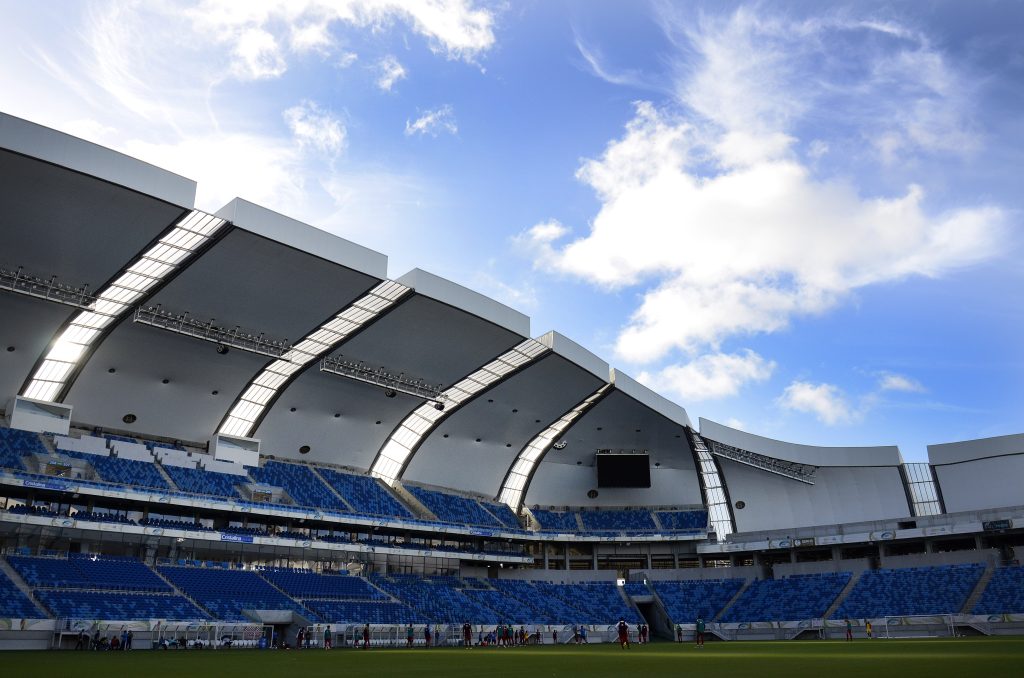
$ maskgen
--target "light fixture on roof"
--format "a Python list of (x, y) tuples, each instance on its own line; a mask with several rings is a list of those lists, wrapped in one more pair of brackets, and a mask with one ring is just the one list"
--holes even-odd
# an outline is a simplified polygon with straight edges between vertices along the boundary
[(136, 309), (133, 319), (135, 322), (217, 344), (217, 353), (224, 354), (232, 348), (275, 358), (279, 358), (291, 348), (286, 340), (274, 340), (266, 338), (263, 333), (255, 334), (241, 330), (239, 326), (229, 329), (215, 325), (213, 319), (206, 321), (191, 317), (188, 312), (182, 313), (175, 313), (164, 310), (161, 305)]
[(552, 446), (554, 449), (561, 450), (567, 447), (567, 442), (563, 440), (553, 444)]
[(326, 357), (321, 360), (320, 371), (384, 388), (385, 397), (394, 398), (399, 392), (439, 404), (443, 402), (443, 391), (441, 387), (431, 385), (421, 379), (410, 378), (403, 373), (395, 374), (381, 367), (375, 369), (360, 362), (351, 361), (338, 357)]
[(87, 310), (80, 311), (64, 326), (39, 364), (20, 395), (30, 398), (54, 401), (60, 398), (95, 342), (101, 339), (114, 323), (190, 260), (195, 254), (208, 245), (226, 223), (223, 219), (193, 209), (164, 233), (157, 242), (140, 255), (116, 278), (96, 293), (95, 300)]
[(96, 301), (95, 297), (89, 294), (87, 285), (76, 287), (69, 286), (57, 281), (57, 276), (52, 276), (48, 279), (25, 273), (20, 265), (14, 272), (0, 267), (0, 288), (13, 292), (86, 310), (91, 310)]

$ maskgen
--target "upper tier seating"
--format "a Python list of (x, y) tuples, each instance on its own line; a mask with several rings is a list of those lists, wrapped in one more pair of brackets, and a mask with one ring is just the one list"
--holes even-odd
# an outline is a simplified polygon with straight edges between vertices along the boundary
[(543, 509), (532, 509), (531, 512), (543, 531), (576, 532), (580, 531), (576, 512), (566, 512), (554, 511)]
[(489, 513), (475, 500), (460, 496), (409, 485), (405, 488), (410, 492), (440, 520), (453, 523), (484, 526), (497, 528), (502, 526), (498, 519)]
[(388, 600), (387, 596), (373, 586), (363, 577), (340, 575), (323, 575), (304, 570), (280, 569), (266, 569), (260, 571), (260, 575), (285, 592), (298, 599), (314, 598), (319, 599), (352, 600)]
[(509, 506), (505, 504), (481, 501), (477, 502), (482, 506), (497, 519), (504, 527), (515, 530), (521, 530), (522, 528), (518, 518)]
[(639, 510), (596, 510), (594, 511), (581, 511), (580, 516), (585, 529), (591, 531), (655, 531), (657, 528), (649, 511)]
[(623, 618), (629, 624), (640, 623), (641, 619), (633, 608), (623, 600), (615, 582), (594, 582), (570, 584), (556, 584), (538, 581), (533, 583), (542, 593), (559, 598), (572, 608), (578, 611), (578, 617), (572, 623), (594, 624), (612, 624)]
[(623, 589), (627, 596), (631, 598), (638, 596), (651, 596), (651, 591), (643, 581), (628, 581), (623, 584)]
[(0, 427), (0, 467), (21, 470), (26, 469), (21, 461), (22, 457), (34, 454), (41, 454), (45, 455), (49, 453), (47, 449), (37, 434), (19, 430)]
[(694, 511), (660, 511), (656, 512), (656, 516), (664, 531), (682, 531), (686, 532), (707, 530), (708, 514), (706, 510), (696, 510)]
[(49, 590), (41, 590), (36, 593), (42, 603), (58, 618), (121, 620), (136, 620), (163, 619), (185, 621), (206, 620), (210, 618), (188, 600), (179, 595), (141, 594), (136, 593), (112, 595), (108, 592)]
[(997, 569), (974, 608), (972, 614), (995, 614), (1018, 613), (1024, 612), (1024, 566), (1011, 566)]
[(416, 611), (432, 623), (443, 623), (460, 624), (467, 621), (478, 624), (490, 624), (499, 621), (497, 613), (452, 587), (444, 578), (422, 579), (416, 576), (394, 575), (387, 577), (371, 576), (372, 583)]
[(35, 588), (84, 588), (117, 591), (172, 592), (171, 588), (140, 561), (130, 558), (107, 556), (93, 556), (86, 554), (73, 554), (67, 558), (46, 558), (23, 556), (9, 556), (8, 561), (26, 583)]
[(755, 580), (719, 620), (725, 622), (781, 621), (791, 621), (821, 618), (837, 598), (851, 578), (851, 573), (844, 572), (793, 576), (769, 580)]
[(366, 476), (340, 472), (333, 469), (322, 468), (318, 470), (322, 477), (351, 505), (353, 510), (362, 514), (386, 516), (394, 516), (402, 518), (414, 518), (413, 514), (387, 491), (377, 478)]
[(832, 617), (834, 619), (857, 618), (877, 618), (892, 615), (929, 615), (959, 613), (984, 571), (984, 566), (979, 564), (929, 567), (865, 571)]
[(48, 615), (39, 609), (7, 576), (4, 572), (0, 570), (0, 618), (15, 618), (38, 619), (46, 618)]
[(186, 467), (165, 465), (164, 470), (179, 489), (185, 492), (235, 499), (240, 498), (236, 488), (236, 483), (245, 483), (249, 479), (245, 477)]
[(742, 588), (744, 579), (721, 579), (715, 580), (666, 581), (651, 581), (654, 589), (668, 612), (670, 620), (675, 624), (684, 623), (692, 623), (699, 618), (708, 621), (712, 620)]
[(108, 482), (147, 488), (170, 489), (165, 479), (159, 472), (154, 463), (114, 457), (67, 451), (62, 451), (64, 455), (86, 461), (93, 467), (100, 479)]
[(158, 568), (160, 573), (212, 614), (214, 618), (229, 621), (245, 621), (249, 619), (241, 612), (246, 609), (257, 610), (292, 610), (314, 621), (319, 621), (316, 616), (296, 602), (275, 589), (254, 572), (213, 568), (201, 568), (165, 566)]
[(303, 603), (327, 623), (361, 624), (416, 624), (427, 623), (431, 621), (419, 613), (400, 603), (389, 601), (346, 601), (318, 599), (307, 599)]
[(274, 486), (282, 487), (297, 505), (325, 509), (340, 512), (349, 512), (348, 508), (317, 476), (310, 468), (296, 464), (273, 461), (267, 461), (263, 467), (249, 469), (250, 476), (258, 483)]

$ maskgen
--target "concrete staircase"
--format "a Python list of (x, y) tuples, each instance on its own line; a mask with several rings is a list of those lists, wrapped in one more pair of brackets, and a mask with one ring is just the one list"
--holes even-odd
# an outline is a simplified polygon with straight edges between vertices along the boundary
[(861, 576), (862, 572), (854, 572), (846, 586), (842, 589), (836, 599), (825, 612), (823, 616), (824, 619), (828, 619), (833, 615), (855, 586)]
[(163, 466), (154, 459), (153, 464), (160, 476), (164, 479), (171, 491), (178, 492), (182, 491), (175, 484), (170, 476), (163, 467)]
[(17, 572), (3, 557), (0, 557), (0, 572), (3, 572), (27, 598), (43, 612), (48, 616), (52, 616), (49, 610), (34, 595), (33, 591)]
[(407, 506), (417, 518), (430, 521), (440, 521), (438, 517), (434, 514), (411, 493), (401, 485), (402, 484), (397, 482), (390, 488), (403, 504)]
[(986, 564), (986, 568), (975, 587), (967, 598), (963, 606), (959, 612), (962, 614), (972, 614), (972, 611), (984, 592), (995, 573), (995, 564), (990, 561)]

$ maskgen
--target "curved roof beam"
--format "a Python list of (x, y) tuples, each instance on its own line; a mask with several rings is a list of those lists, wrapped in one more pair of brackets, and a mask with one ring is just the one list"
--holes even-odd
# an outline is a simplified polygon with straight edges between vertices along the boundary
[(175, 223), (121, 273), (96, 294), (96, 300), (91, 309), (77, 313), (58, 332), (45, 355), (38, 361), (32, 375), (22, 388), (21, 395), (33, 399), (59, 402), (64, 398), (90, 354), (116, 324), (136, 304), (152, 294), (186, 266), (222, 232), (227, 220), (193, 209)]
[(259, 426), (263, 418), (277, 399), (310, 363), (330, 353), (352, 336), (392, 309), (412, 292), (412, 288), (397, 282), (385, 280), (295, 344), (285, 355), (269, 364), (255, 376), (238, 396), (219, 427), (219, 433), (250, 438)]
[(564, 414), (525, 445), (509, 468), (499, 493), (499, 501), (509, 505), (515, 512), (520, 509), (538, 465), (553, 445), (575, 422), (608, 394), (614, 386), (610, 383), (605, 383), (583, 401)]
[(429, 402), (421, 404), (398, 425), (381, 448), (371, 467), (371, 474), (393, 485), (401, 476), (426, 436), (444, 420), (464, 404), (497, 385), (550, 352), (550, 346), (537, 340), (527, 339), (489, 363), (470, 374), (443, 392), (442, 396), (443, 404), (440, 408)]

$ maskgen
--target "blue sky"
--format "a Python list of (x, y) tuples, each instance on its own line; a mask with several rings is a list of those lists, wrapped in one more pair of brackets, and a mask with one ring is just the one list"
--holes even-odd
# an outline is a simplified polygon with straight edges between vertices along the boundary
[(198, 207), (212, 211), (238, 195), (390, 255), (392, 277), (418, 266), (488, 294), (532, 316), (536, 336), (555, 328), (686, 407), (689, 412), (769, 436), (812, 444), (899, 444), (908, 460), (923, 460), (925, 444), (1024, 431), (1024, 322), (1020, 171), (1024, 161), (1024, 6), (1017, 2), (853, 3), (490, 2), (378, 0), (263, 2), (97, 2), (33, 4), (0, 0), (0, 109), (128, 153), (199, 181)]

